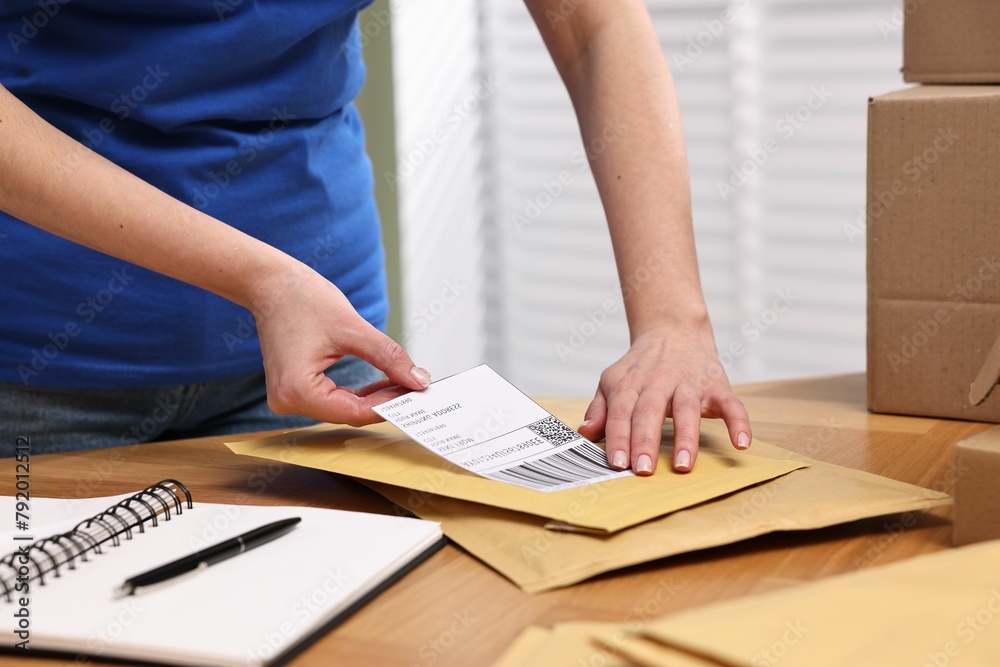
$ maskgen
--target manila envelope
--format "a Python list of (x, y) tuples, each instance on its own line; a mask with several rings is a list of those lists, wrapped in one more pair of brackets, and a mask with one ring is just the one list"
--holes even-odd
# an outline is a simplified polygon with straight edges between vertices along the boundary
[(1000, 541), (993, 541), (921, 556), (855, 573), (839, 575), (783, 591), (717, 603), (660, 618), (646, 625), (640, 632), (648, 638), (646, 648), (637, 651), (638, 642), (620, 648), (620, 652), (639, 664), (660, 667), (674, 666), (671, 655), (679, 650), (733, 667), (779, 664), (783, 667), (883, 667), (888, 665), (993, 666), (1000, 662)]
[[(810, 465), (763, 484), (700, 505), (684, 509), (613, 534), (593, 534), (548, 530), (546, 518), (427, 493), (417, 494), (399, 487), (366, 482), (372, 489), (420, 517), (440, 522), (446, 535), (525, 590), (534, 593), (577, 583), (597, 574), (682, 553), (733, 543), (775, 531), (816, 529), (865, 518), (924, 509), (952, 502), (949, 495), (875, 475), (811, 459), (757, 440), (752, 447), (758, 456)], [(731, 447), (724, 425), (703, 421), (698, 466), (712, 453), (725, 451)], [(641, 483), (656, 479), (656, 475), (636, 481)]]
[(612, 532), (770, 480), (807, 465), (804, 460), (787, 460), (759, 457), (736, 451), (731, 446), (714, 448), (699, 455), (695, 469), (687, 474), (674, 473), (669, 466), (669, 448), (664, 450), (664, 463), (654, 475), (647, 477), (628, 476), (560, 491), (546, 493), (484, 478), (456, 466), (418, 444), (387, 423), (359, 428), (320, 425), (261, 439), (226, 444), (234, 452), (324, 470), (413, 490), (413, 504), (428, 494), (453, 498), (535, 515), (556, 521), (565, 529), (581, 528), (601, 533)]

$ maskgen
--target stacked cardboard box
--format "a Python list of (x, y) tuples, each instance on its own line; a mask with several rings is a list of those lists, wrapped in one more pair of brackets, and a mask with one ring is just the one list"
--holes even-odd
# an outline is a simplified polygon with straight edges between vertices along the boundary
[[(868, 406), (871, 411), (1000, 422), (1000, 272), (1000, 85), (923, 85), (871, 99), (869, 110), (869, 141), (867, 223), (868, 262)], [(972, 82), (1000, 84), (1000, 0), (907, 0), (904, 4), (905, 79), (927, 83)]]
[(905, 81), (917, 83), (997, 83), (1000, 79), (1000, 3), (995, 0), (905, 0), (902, 5), (904, 16), (904, 61), (903, 72)]

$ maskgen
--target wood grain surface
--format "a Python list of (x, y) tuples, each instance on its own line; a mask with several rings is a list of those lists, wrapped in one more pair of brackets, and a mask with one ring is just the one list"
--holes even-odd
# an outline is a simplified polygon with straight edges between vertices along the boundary
[[(883, 517), (817, 531), (772, 534), (742, 543), (671, 558), (614, 572), (565, 589), (532, 596), (525, 593), (457, 546), (447, 546), (401, 581), (305, 651), (291, 663), (295, 667), (318, 665), (387, 665), (408, 667), (489, 666), (530, 623), (546, 626), (569, 620), (636, 622), (713, 601), (766, 591), (950, 547), (950, 507), (922, 514)], [(951, 460), (954, 443), (990, 427), (979, 423), (871, 414), (865, 410), (865, 376), (851, 375), (740, 386), (736, 390), (749, 409), (755, 437), (814, 458), (951, 493), (957, 473)], [(224, 438), (205, 438), (31, 458), (32, 495), (58, 497), (104, 496), (128, 492), (168, 476), (184, 481), (201, 502), (299, 505), (391, 513), (392, 505), (357, 482), (337, 475), (233, 454), (222, 443)], [(0, 655), (0, 667), (25, 664), (37, 665), (122, 664), (66, 659), (25, 659)], [(0, 494), (13, 494), (14, 460), (3, 458), (0, 462)], [(561, 399), (582, 417), (587, 403), (584, 399)]]

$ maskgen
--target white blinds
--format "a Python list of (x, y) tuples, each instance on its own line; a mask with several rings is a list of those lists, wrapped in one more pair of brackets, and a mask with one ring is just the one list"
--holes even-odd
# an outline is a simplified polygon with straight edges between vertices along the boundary
[(762, 170), (758, 181), (760, 276), (745, 310), (755, 313), (768, 306), (779, 289), (791, 288), (798, 300), (771, 330), (762, 334), (753, 355), (742, 370), (751, 379), (864, 370), (865, 310), (865, 238), (847, 234), (844, 228), (856, 225), (865, 205), (867, 97), (903, 87), (899, 71), (901, 64), (901, 34), (897, 17), (890, 4), (868, 0), (772, 0), (759, 4), (759, 58), (761, 133), (773, 132), (774, 124), (791, 112), (798, 117), (778, 131), (790, 137), (781, 141), (781, 149)]
[[(401, 171), (422, 160), (400, 184), (406, 340), (413, 355), (439, 376), (488, 360), (526, 392), (555, 395), (590, 395), (602, 370), (625, 350), (627, 335), (607, 231), (595, 186), (581, 158), (582, 145), (568, 98), (523, 3), (512, 0), (423, 0), (399, 5), (394, 36)], [(899, 10), (883, 0), (646, 0), (677, 83), (688, 145), (696, 232), (703, 285), (723, 358), (734, 382), (864, 369), (864, 238), (847, 234), (864, 207), (867, 97), (901, 87)], [(456, 123), (454, 106), (465, 100), (473, 112)], [(473, 101), (478, 88), (485, 112)]]
[[(739, 355), (723, 356), (734, 382), (864, 369), (864, 240), (846, 235), (864, 206), (867, 96), (900, 87), (900, 36), (892, 6), (878, 0), (647, 0), (677, 82), (688, 144), (696, 232), (703, 284), (721, 351), (738, 342)], [(491, 101), (488, 123), (491, 203), (486, 220), (496, 236), (497, 271), (489, 292), (491, 351), (499, 368), (528, 393), (586, 395), (594, 390), (600, 371), (624, 350), (628, 337), (620, 307), (600, 325), (602, 304), (610, 298), (621, 304), (603, 214), (590, 174), (576, 170), (581, 145), (569, 102), (523, 4), (509, 0), (483, 0), (485, 65), (503, 84)], [(546, 190), (564, 169), (574, 176), (557, 197)], [(518, 229), (512, 215), (536, 214)]]

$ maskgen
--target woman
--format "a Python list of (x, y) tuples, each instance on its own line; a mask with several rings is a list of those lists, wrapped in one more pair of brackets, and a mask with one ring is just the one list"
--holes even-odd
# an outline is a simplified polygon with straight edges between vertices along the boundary
[[(355, 16), (369, 2), (344, 0), (179, 0), (163, 3), (114, 0), (74, 0), (68, 3), (13, 0), (0, 9), (0, 26), (12, 49), (0, 65), (0, 204), (5, 297), (0, 308), (0, 425), (5, 449), (17, 435), (31, 435), (34, 453), (304, 424), (314, 420), (359, 425), (379, 420), (370, 406), (427, 386), (430, 376), (382, 331), (387, 309), (378, 222), (360, 121), (351, 102), (364, 81)], [(725, 418), (735, 447), (750, 446), (750, 424), (719, 363), (698, 279), (682, 133), (671, 78), (642, 1), (525, 0), (572, 97), (587, 145), (613, 121), (619, 138), (590, 158), (609, 222), (631, 334), (630, 350), (604, 373), (579, 432), (594, 440), (606, 435), (609, 463), (650, 475), (655, 467), (663, 418), (672, 415), (676, 429), (673, 468), (688, 471), (696, 459), (700, 416)]]

